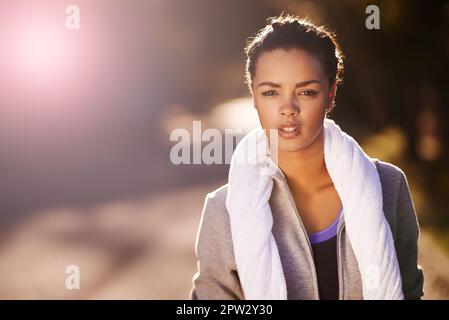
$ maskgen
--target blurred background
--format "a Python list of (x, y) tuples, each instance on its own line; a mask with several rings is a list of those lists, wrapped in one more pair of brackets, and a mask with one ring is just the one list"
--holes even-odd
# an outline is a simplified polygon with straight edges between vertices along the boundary
[[(225, 164), (205, 164), (175, 165), (170, 160), (170, 132), (181, 127), (191, 132), (194, 120), (200, 120), (203, 128), (250, 128), (258, 122), (244, 80), (244, 47), (246, 39), (265, 25), (267, 18), (284, 12), (299, 15), (333, 28), (347, 57), (344, 84), (337, 92), (337, 105), (331, 116), (347, 132), (356, 138), (368, 154), (401, 167), (406, 173), (421, 226), (419, 262), (425, 270), (425, 299), (449, 299), (449, 125), (449, 1), (361, 1), (339, 0), (317, 1), (265, 0), (252, 1), (178, 0), (53, 0), (1, 0), (0, 5), (0, 299), (187, 299), (196, 265), (194, 246), (205, 194), (226, 183), (229, 166)], [(380, 8), (380, 30), (367, 30), (365, 8), (373, 3)], [(71, 4), (78, 6), (80, 13), (80, 30), (67, 30), (65, 8)], [(68, 290), (65, 285), (68, 265), (78, 265), (80, 270), (80, 290)]]

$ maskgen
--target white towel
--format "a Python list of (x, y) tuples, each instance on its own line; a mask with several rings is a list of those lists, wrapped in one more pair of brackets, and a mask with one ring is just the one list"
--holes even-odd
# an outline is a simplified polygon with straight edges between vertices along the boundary
[[(357, 260), (362, 281), (363, 299), (403, 299), (402, 282), (392, 234), (388, 223), (384, 215), (381, 183), (375, 164), (352, 137), (342, 131), (334, 121), (326, 118), (324, 122), (324, 154), (326, 167), (342, 202), (344, 209), (343, 213), (348, 237)], [(269, 202), (273, 184), (272, 175), (277, 167), (267, 153), (269, 142), (260, 126), (247, 134), (239, 143), (232, 157), (229, 173), (226, 207), (229, 212), (235, 259), (245, 299), (287, 299), (287, 288), (278, 249), (272, 232), (273, 218)]]

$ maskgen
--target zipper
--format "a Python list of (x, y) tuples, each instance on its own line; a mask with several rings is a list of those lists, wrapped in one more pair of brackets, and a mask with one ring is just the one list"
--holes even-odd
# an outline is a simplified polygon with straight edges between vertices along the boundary
[(337, 234), (337, 269), (338, 273), (339, 293), (339, 300), (343, 300), (344, 291), (343, 284), (344, 286), (343, 271), (343, 266), (341, 263), (341, 252), (340, 248), (341, 244), (341, 234), (344, 227), (344, 219), (342, 223), (341, 220), (343, 217), (343, 213), (340, 217), (340, 219)]
[(316, 267), (314, 261), (314, 257), (312, 247), (309, 239), (304, 225), (301, 219), (295, 203), (292, 195), (288, 187), (285, 186), (285, 182), (283, 181), (282, 180), (282, 185), (284, 190), (288, 195), (290, 202), (290, 203), (293, 207), (300, 224), (301, 227), (304, 232), (307, 244), (308, 244), (309, 250), (309, 256), (311, 261), (312, 269), (312, 273), (314, 290), (315, 296), (317, 300), (320, 300), (318, 289), (317, 277), (316, 272)]

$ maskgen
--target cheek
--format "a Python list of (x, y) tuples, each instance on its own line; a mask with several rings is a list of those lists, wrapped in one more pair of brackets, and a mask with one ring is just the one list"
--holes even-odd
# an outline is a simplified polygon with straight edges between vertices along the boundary
[(269, 126), (274, 123), (276, 123), (277, 117), (278, 119), (278, 110), (276, 106), (275, 102), (256, 102), (257, 107), (257, 111), (261, 124), (265, 127)]
[(258, 113), (259, 119), (261, 124), (263, 128), (270, 128), (274, 126), (273, 119), (274, 119), (273, 115), (269, 115), (271, 114), (267, 111), (261, 110), (259, 108)]
[(303, 117), (306, 122), (308, 121), (313, 122), (313, 123), (322, 121), (324, 119), (326, 107), (326, 99), (316, 99), (316, 100), (305, 102), (303, 104), (302, 113)]
[(325, 105), (321, 102), (312, 105), (308, 105), (309, 108), (304, 108), (302, 114), (302, 121), (303, 119), (305, 137), (314, 137), (322, 128), (325, 116)]

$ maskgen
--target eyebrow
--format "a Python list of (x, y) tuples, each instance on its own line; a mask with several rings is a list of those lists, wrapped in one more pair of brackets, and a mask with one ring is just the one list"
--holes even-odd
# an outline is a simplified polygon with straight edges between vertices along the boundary
[[(315, 80), (309, 80), (296, 83), (295, 88), (302, 87), (306, 86), (313, 83), (316, 83), (321, 85), (321, 82), (318, 80), (313, 79)], [(257, 85), (257, 88), (263, 85), (267, 85), (269, 86), (278, 88), (282, 86), (281, 85), (273, 82), (265, 81), (266, 82), (261, 82), (261, 83)]]

